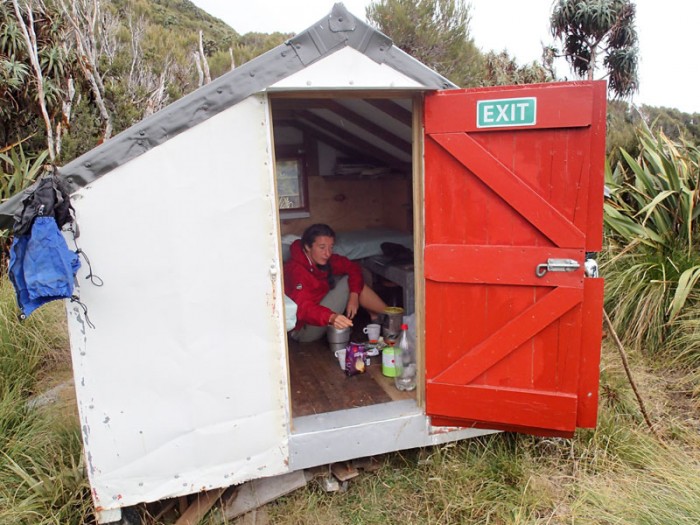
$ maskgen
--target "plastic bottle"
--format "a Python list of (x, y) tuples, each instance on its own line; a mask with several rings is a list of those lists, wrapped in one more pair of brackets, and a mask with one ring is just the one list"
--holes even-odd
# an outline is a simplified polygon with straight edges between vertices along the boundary
[(405, 391), (410, 391), (416, 389), (416, 366), (415, 355), (409, 342), (408, 337), (408, 326), (404, 323), (401, 327), (401, 333), (398, 344), (395, 351), (396, 352), (395, 359), (396, 366), (395, 385), (398, 390)]

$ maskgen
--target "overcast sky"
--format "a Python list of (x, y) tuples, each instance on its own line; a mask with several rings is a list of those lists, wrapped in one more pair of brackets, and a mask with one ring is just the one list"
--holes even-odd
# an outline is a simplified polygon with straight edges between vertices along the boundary
[[(700, 18), (700, 3), (696, 0), (637, 0), (637, 27), (640, 44), (640, 91), (632, 101), (657, 106), (675, 107), (687, 112), (700, 112), (700, 98), (697, 85), (700, 75), (698, 55), (700, 50), (697, 31)], [(483, 51), (507, 49), (521, 64), (539, 59), (541, 52), (541, 42), (549, 43), (548, 22), (553, 0), (471, 0), (472, 10), (471, 30), (476, 43)], [(298, 33), (328, 14), (334, 4), (334, 0), (193, 0), (195, 4), (224, 21), (239, 33), (254, 31), (270, 33), (275, 31)], [(344, 5), (355, 15), (364, 20), (365, 8), (371, 0), (343, 0)], [(559, 65), (558, 76), (573, 78), (567, 67)]]

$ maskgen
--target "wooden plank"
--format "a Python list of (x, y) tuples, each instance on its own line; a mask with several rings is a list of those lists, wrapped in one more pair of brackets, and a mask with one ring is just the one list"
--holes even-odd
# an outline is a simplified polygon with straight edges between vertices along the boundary
[(435, 426), (461, 427), (494, 430), (500, 430), (508, 432), (516, 432), (545, 437), (553, 437), (572, 438), (574, 435), (574, 429), (570, 430), (556, 430), (525, 426), (521, 425), (503, 424), (495, 422), (486, 422), (467, 420), (460, 420), (452, 418), (434, 417), (431, 420), (431, 424)]
[(441, 384), (430, 384), (427, 393), (427, 412), (431, 415), (452, 418), (457, 417), (475, 421), (487, 422), (492, 421), (507, 425), (516, 425), (564, 431), (575, 430), (577, 402), (576, 393), (563, 393), (521, 389), (508, 389), (500, 387)]
[(428, 392), (432, 387), (433, 383), (447, 383), (457, 385), (467, 385), (496, 363), (502, 360), (522, 344), (582, 301), (582, 290), (560, 287), (553, 290), (543, 298), (506, 324), (481, 343), (468, 351), (443, 371), (428, 381)]
[(412, 181), (413, 215), (409, 217), (410, 231), (413, 232), (414, 254), (418, 254), (414, 258), (414, 310), (417, 339), (416, 343), (417, 375), (416, 401), (418, 406), (424, 406), (426, 369), (425, 352), (426, 344), (424, 327), (425, 323), (425, 294), (424, 263), (422, 255), (424, 244), (425, 227), (424, 216), (424, 186), (425, 182), (423, 126), (424, 122), (423, 99), (422, 95), (416, 95), (413, 99), (413, 153), (412, 164), (413, 168)]
[[(368, 152), (362, 151), (355, 146), (342, 141), (328, 133), (296, 119), (285, 123), (299, 129), (309, 136), (332, 147), (356, 160), (373, 160), (377, 162), (383, 162), (383, 158), (377, 157)], [(273, 124), (279, 126), (283, 123), (277, 121)]]
[(359, 458), (352, 460), (352, 464), (355, 468), (363, 470), (366, 472), (375, 472), (381, 468), (382, 464), (375, 456), (371, 456), (369, 457)]
[(186, 512), (186, 511), (189, 506), (189, 504), (187, 496), (182, 496), (178, 497), (178, 508), (181, 516), (182, 515)]
[(388, 167), (394, 167), (403, 171), (408, 171), (409, 167), (409, 163), (393, 155), (389, 152), (358, 136), (315, 114), (310, 111), (299, 111), (298, 116), (312, 125), (333, 135), (342, 141), (346, 142), (357, 149), (383, 161)]
[[(559, 82), (546, 85), (531, 85), (490, 87), (482, 89), (456, 90), (441, 91), (428, 98), (426, 105), (426, 133), (447, 132), (476, 132), (486, 134), (497, 133), (506, 129), (510, 131), (519, 132), (530, 130), (584, 127), (590, 125), (593, 101), (593, 83), (570, 83)], [(477, 102), (481, 100), (492, 100), (535, 97), (537, 101), (537, 113), (536, 124), (532, 126), (516, 126), (505, 128), (477, 128)]]
[(550, 378), (548, 383), (553, 391), (577, 392), (579, 380), (580, 357), (582, 337), (582, 309), (584, 297), (582, 294), (582, 302), (560, 317), (557, 322), (558, 334), (558, 339), (552, 346), (558, 350), (553, 361), (554, 378)]
[(577, 419), (577, 426), (585, 428), (595, 428), (597, 420), (597, 414), (599, 390), (601, 343), (602, 339), (604, 287), (604, 278), (587, 278), (584, 282), (584, 289), (582, 339), (580, 354), (580, 362), (578, 391), (579, 401)]
[(353, 466), (347, 462), (342, 462), (340, 463), (334, 463), (331, 467), (331, 472), (339, 481), (343, 482), (354, 478), (359, 476), (359, 471)]
[(398, 121), (407, 126), (412, 126), (412, 116), (411, 111), (407, 110), (398, 104), (388, 99), (367, 99), (366, 102)]
[(370, 120), (363, 117), (360, 114), (356, 113), (336, 100), (325, 100), (322, 107), (331, 111), (340, 117), (366, 130), (376, 136), (383, 141), (407, 153), (411, 153), (411, 142), (404, 139)]
[(224, 504), (223, 511), (224, 517), (229, 520), (258, 508), (280, 497), (306, 485), (307, 479), (304, 471), (297, 471), (277, 476), (253, 480), (239, 486), (230, 499)]
[(393, 378), (387, 377), (382, 374), (381, 355), (376, 358), (372, 358), (372, 362), (371, 366), (367, 368), (367, 372), (382, 389), (391, 400), (395, 401), (415, 398), (415, 391), (410, 392), (398, 390), (395, 386)]
[(590, 156), (590, 180), (589, 187), (586, 241), (586, 251), (592, 251), (597, 252), (602, 250), (603, 230), (604, 173), (606, 134), (606, 113), (607, 91), (605, 82), (601, 81), (594, 84), (593, 105), (593, 122), (591, 127)]
[(430, 136), (493, 191), (557, 246), (564, 248), (582, 248), (585, 240), (583, 232), (579, 229), (548, 202), (472, 138), (464, 134), (436, 134)]
[(311, 349), (294, 341), (289, 341), (290, 388), (292, 396), (292, 415), (296, 416), (312, 414), (323, 412), (329, 408), (327, 400), (314, 369), (306, 364), (312, 361), (312, 356), (308, 354)]
[(264, 508), (255, 509), (243, 515), (236, 523), (236, 525), (270, 525), (270, 518), (266, 508), (262, 507)]
[[(457, 282), (477, 284), (488, 283), (503, 285), (536, 286), (554, 286), (583, 287), (584, 271), (583, 265), (585, 256), (583, 249), (561, 248), (529, 246), (494, 246), (433, 244), (425, 247), (425, 279), (444, 282)], [(538, 265), (546, 263), (548, 258), (566, 258), (576, 260), (582, 266), (578, 270), (571, 272), (548, 272), (540, 278), (535, 272)]]
[(383, 403), (391, 401), (389, 382), (393, 388), (392, 380), (381, 375), (380, 356), (373, 357), (366, 373), (349, 377), (340, 369), (337, 359), (333, 354), (325, 340), (302, 344), (293, 341), (289, 342), (290, 383), (292, 395), (292, 416), (297, 417)]
[(226, 489), (225, 488), (221, 488), (197, 494), (194, 498), (194, 500), (187, 509), (175, 523), (175, 525), (197, 525), (218, 499), (219, 499)]

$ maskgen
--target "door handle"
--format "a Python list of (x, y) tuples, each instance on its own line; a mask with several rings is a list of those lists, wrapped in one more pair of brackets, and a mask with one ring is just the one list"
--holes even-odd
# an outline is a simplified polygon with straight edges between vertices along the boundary
[(541, 278), (548, 272), (572, 272), (580, 268), (579, 262), (573, 259), (561, 259), (549, 258), (546, 263), (538, 264), (536, 268), (536, 275)]

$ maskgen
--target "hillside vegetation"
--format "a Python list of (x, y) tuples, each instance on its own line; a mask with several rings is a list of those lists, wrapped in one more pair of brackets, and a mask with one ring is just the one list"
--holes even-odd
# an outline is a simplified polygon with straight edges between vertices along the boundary
[[(0, 200), (32, 180), (28, 177), (20, 181), (15, 177), (12, 188), (7, 188), (9, 176), (27, 170), (17, 162), (31, 162), (47, 151), (48, 160), (62, 165), (214, 78), (287, 40), (290, 34), (239, 33), (186, 0), (108, 0), (97, 3), (90, 0), (52, 0), (20, 2), (22, 18), (17, 18), (13, 0), (0, 4), (0, 154), (0, 189)], [(422, 13), (387, 12), (387, 7), (375, 2), (367, 9), (372, 21), (399, 45), (456, 83), (466, 87), (553, 81), (552, 71), (537, 63), (520, 65), (506, 52), (480, 51), (470, 34), (470, 10), (457, 10), (455, 1), (443, 0), (452, 10), (436, 18), (427, 1)], [(610, 105), (608, 151), (616, 151), (620, 145), (635, 155), (635, 130), (643, 123), (657, 127), (673, 140), (682, 136), (697, 143), (700, 133), (700, 116), (671, 109), (646, 107), (636, 110), (621, 100)], [(35, 45), (28, 45), (21, 30), (32, 25), (37, 35)], [(44, 93), (38, 91), (39, 83), (32, 56), (40, 66)], [(309, 20), (310, 24), (325, 13), (315, 13)], [(421, 24), (410, 23), (421, 16)], [(412, 4), (404, 0), (395, 5)]]
[[(63, 164), (221, 74), (278, 45), (291, 35), (250, 33), (241, 35), (187, 0), (110, 0), (97, 3), (90, 0), (55, 0), (20, 2), (22, 17), (18, 19), (12, 1), (0, 4), (0, 93), (3, 102), (0, 111), (0, 152), (21, 148), (25, 155), (33, 159), (48, 147), (51, 159)], [(32, 28), (38, 37), (31, 46), (23, 35), (23, 29)], [(43, 82), (43, 94), (38, 89), (39, 84), (33, 58), (39, 63)], [(3, 158), (6, 172), (10, 162)]]

